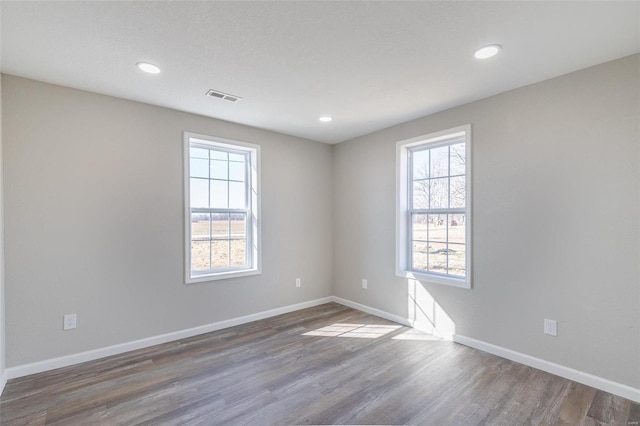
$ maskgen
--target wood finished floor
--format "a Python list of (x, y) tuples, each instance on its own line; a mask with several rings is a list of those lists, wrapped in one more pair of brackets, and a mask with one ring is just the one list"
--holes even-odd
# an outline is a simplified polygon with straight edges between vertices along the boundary
[(639, 425), (640, 405), (616, 396), (470, 348), (447, 341), (430, 340), (428, 335), (335, 303), (320, 306), (175, 342), (9, 381), (0, 400), (0, 425), (179, 425), (362, 424), (480, 425)]

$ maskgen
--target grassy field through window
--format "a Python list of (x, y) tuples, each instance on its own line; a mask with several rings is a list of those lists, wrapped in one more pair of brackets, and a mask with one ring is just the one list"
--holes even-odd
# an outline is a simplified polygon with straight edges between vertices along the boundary
[[(193, 271), (204, 271), (215, 268), (240, 267), (247, 265), (246, 248), (246, 232), (245, 219), (237, 220), (219, 217), (212, 220), (200, 220), (192, 222), (191, 265)], [(217, 216), (229, 216), (227, 215), (213, 215)]]

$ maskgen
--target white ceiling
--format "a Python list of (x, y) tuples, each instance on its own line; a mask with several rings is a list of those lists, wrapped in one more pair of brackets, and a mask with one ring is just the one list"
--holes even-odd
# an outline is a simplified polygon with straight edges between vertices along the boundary
[[(240, 2), (152, 2), (148, 1), (1, 2), (1, 72), (186, 111), (329, 143), (336, 143), (458, 105), (628, 55), (640, 51), (640, 2), (386, 2), (374, 1)], [(481, 62), (472, 56), (476, 48), (492, 43), (502, 44), (504, 50), (496, 57)], [(236, 104), (204, 96), (212, 88), (245, 98)], [(155, 76), (144, 74), (134, 66), (140, 60), (160, 65), (162, 73)], [(332, 123), (319, 123), (319, 115), (333, 115)]]

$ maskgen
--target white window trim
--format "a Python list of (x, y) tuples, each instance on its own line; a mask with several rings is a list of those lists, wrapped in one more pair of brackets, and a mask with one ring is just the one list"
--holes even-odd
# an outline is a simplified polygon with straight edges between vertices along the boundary
[[(183, 139), (183, 149), (184, 171), (183, 175), (184, 195), (184, 239), (185, 243), (184, 250), (185, 283), (190, 284), (261, 274), (262, 270), (261, 245), (261, 188), (260, 165), (260, 146), (245, 142), (215, 137), (189, 132), (184, 132)], [(239, 147), (244, 147), (250, 152), (251, 162), (250, 180), (251, 184), (251, 210), (252, 215), (250, 232), (252, 232), (252, 253), (246, 253), (252, 264), (251, 268), (226, 270), (195, 276), (191, 275), (191, 224), (190, 189), (190, 144), (192, 138), (203, 140), (209, 144), (227, 149), (233, 149)]]
[[(472, 230), (473, 226), (472, 207), (472, 183), (471, 124), (453, 128), (397, 142), (396, 147), (396, 256), (395, 263), (397, 276), (429, 282), (470, 289), (472, 285)], [(465, 221), (466, 225), (465, 232), (466, 269), (464, 278), (449, 277), (441, 275), (411, 270), (409, 257), (410, 253), (409, 217), (408, 204), (409, 190), (408, 167), (409, 149), (418, 145), (437, 142), (451, 138), (456, 134), (465, 135), (465, 163), (466, 167), (465, 192)]]

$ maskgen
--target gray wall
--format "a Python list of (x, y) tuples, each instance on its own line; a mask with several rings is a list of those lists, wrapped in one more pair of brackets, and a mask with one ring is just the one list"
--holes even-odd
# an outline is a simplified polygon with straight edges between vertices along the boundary
[[(407, 318), (446, 327), (450, 318), (456, 333), (576, 369), (634, 387), (640, 388), (640, 351), (639, 200), (640, 190), (639, 125), (639, 55), (635, 55), (506, 93), (396, 126), (337, 145), (334, 151), (334, 294)], [(472, 124), (473, 152), (474, 263), (472, 291), (428, 283), (413, 283), (394, 275), (395, 221), (395, 141), (466, 124)], [(558, 338), (543, 335), (543, 318), (557, 319), (559, 330)], [(361, 288), (361, 278), (368, 278), (368, 291)]]
[[(332, 146), (198, 116), (6, 75), (3, 76), (6, 226), (7, 367), (16, 366), (192, 327), (332, 295)], [(183, 268), (183, 184), (182, 131), (186, 131), (261, 144), (262, 165), (263, 271), (262, 275), (185, 286)], [(78, 313), (78, 329), (62, 332), (62, 316), (66, 313)], [(302, 278), (302, 288), (295, 288), (296, 277)], [(212, 100), (212, 108), (221, 107)]]

